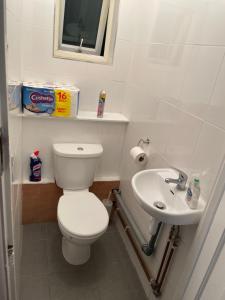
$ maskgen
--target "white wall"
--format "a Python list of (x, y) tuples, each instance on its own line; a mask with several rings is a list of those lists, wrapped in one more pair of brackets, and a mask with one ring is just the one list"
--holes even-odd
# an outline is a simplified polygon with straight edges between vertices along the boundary
[[(19, 296), (20, 264), (21, 260), (22, 238), (22, 184), (21, 186), (22, 180), (22, 118), (19, 116), (20, 110), (19, 108), (9, 112), (9, 139), (10, 147), (12, 182), (11, 191), (11, 201), (13, 233), (13, 241), (15, 249), (15, 259), (16, 281), (17, 298)], [(21, 0), (7, 0), (7, 41), (8, 45), (7, 58), (7, 70), (8, 80), (21, 80), (21, 50), (20, 45), (21, 11)]]
[[(125, 0), (121, 0), (118, 32), (115, 49), (114, 61), (112, 65), (101, 65), (69, 60), (57, 59), (53, 57), (53, 33), (54, 11), (54, 0), (36, 1), (23, 0), (22, 17), (22, 78), (25, 82), (26, 80), (43, 81), (59, 81), (77, 85), (81, 90), (80, 109), (96, 111), (99, 92), (102, 88), (107, 91), (106, 107), (106, 111), (113, 112), (122, 112), (124, 96), (125, 85), (129, 69), (131, 57), (131, 46), (133, 45), (127, 35), (133, 23), (132, 18), (129, 18), (129, 3)], [(44, 162), (43, 169), (44, 178), (52, 179), (52, 169), (50, 148), (53, 141), (98, 142), (103, 142), (105, 151), (101, 166), (97, 174), (98, 177), (119, 177), (119, 162), (122, 145), (122, 136), (126, 125), (106, 124), (101, 124), (85, 122), (62, 122), (24, 119), (23, 125), (23, 161), (25, 166), (24, 171), (24, 181), (28, 176), (28, 162), (30, 153), (36, 148), (40, 148), (41, 152), (41, 156)]]
[[(53, 55), (54, 9), (54, 0), (36, 1), (23, 0), (23, 5), (22, 18), (23, 22), (22, 27), (22, 74), (23, 80), (60, 81), (77, 85), (81, 90), (81, 110), (96, 110), (99, 91), (104, 88), (108, 94), (106, 105), (106, 110), (113, 112), (120, 112), (122, 107), (125, 82), (127, 77), (131, 54), (130, 52), (131, 42), (125, 38), (123, 32), (126, 25), (123, 20), (126, 9), (121, 5), (119, 20), (119, 26), (115, 49), (115, 56), (113, 65), (104, 65), (54, 58)], [(126, 2), (126, 0), (122, 0), (121, 2)]]
[(53, 162), (52, 147), (53, 143), (67, 142), (90, 143), (101, 143), (104, 150), (96, 175), (96, 180), (119, 180), (119, 174), (124, 136), (126, 125), (121, 124), (86, 122), (81, 121), (59, 120), (27, 119), (23, 121), (23, 136), (24, 180), (28, 180), (29, 170), (29, 154), (36, 148), (40, 149), (40, 156), (43, 161), (43, 178), (52, 181), (54, 180), (53, 169)]
[[(130, 71), (125, 96), (124, 110), (131, 121), (128, 127), (124, 148), (121, 186), (123, 198), (144, 234), (148, 237), (149, 216), (142, 211), (137, 204), (132, 192), (130, 181), (132, 176), (141, 169), (134, 165), (128, 154), (129, 149), (134, 146), (141, 137), (149, 137), (151, 141), (151, 155), (150, 160), (146, 168), (163, 167), (171, 165), (186, 171), (189, 175), (194, 172), (200, 173), (202, 194), (207, 201), (225, 151), (225, 101), (225, 86), (224, 82), (225, 74), (225, 1), (185, 0), (134, 0), (133, 3), (138, 16), (136, 30), (129, 33), (134, 45), (133, 61)], [(196, 229), (196, 226), (182, 227), (182, 241), (165, 287), (162, 299), (174, 299), (173, 294), (178, 285), (178, 281), (182, 273), (183, 261), (187, 254)], [(165, 227), (156, 255), (149, 259), (149, 265), (154, 274), (159, 266), (159, 260), (169, 227)]]

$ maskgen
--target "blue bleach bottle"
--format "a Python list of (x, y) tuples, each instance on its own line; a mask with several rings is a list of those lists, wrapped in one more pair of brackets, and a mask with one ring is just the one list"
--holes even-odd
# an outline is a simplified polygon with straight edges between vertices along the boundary
[(30, 159), (30, 181), (36, 182), (41, 181), (41, 170), (42, 162), (40, 158), (39, 157), (39, 150), (36, 150), (31, 154)]

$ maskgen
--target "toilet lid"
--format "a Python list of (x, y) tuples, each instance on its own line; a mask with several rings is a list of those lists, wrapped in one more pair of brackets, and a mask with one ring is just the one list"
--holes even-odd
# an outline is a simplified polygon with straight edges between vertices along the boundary
[(69, 233), (76, 236), (84, 237), (92, 237), (101, 233), (105, 231), (108, 225), (109, 219), (108, 214), (106, 209), (100, 200), (92, 193), (86, 191), (80, 192), (77, 191), (71, 194), (63, 195), (60, 199), (58, 205), (57, 213), (59, 222), (64, 228)]

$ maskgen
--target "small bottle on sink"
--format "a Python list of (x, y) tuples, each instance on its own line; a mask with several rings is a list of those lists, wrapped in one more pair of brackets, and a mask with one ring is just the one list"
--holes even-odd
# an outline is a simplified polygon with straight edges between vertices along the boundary
[(200, 189), (200, 181), (198, 177), (193, 177), (190, 182), (187, 191), (186, 196), (186, 200), (188, 204), (191, 209), (197, 209), (200, 195), (201, 190)]

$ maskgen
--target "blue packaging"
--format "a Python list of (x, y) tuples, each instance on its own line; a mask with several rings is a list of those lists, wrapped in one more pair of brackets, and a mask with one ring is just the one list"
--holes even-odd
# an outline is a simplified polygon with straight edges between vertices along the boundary
[(47, 114), (49, 115), (53, 113), (55, 109), (55, 93), (54, 88), (39, 87), (25, 86), (24, 84), (23, 89), (23, 107), (24, 113), (41, 114)]

